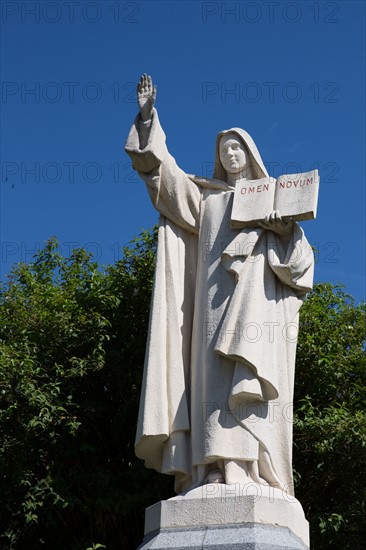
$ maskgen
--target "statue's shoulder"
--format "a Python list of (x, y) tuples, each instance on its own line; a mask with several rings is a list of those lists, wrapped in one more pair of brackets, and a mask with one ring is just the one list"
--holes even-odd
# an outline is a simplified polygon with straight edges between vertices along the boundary
[(198, 176), (191, 174), (187, 174), (190, 180), (194, 182), (197, 186), (208, 189), (226, 191), (230, 189), (229, 185), (224, 181), (217, 179), (210, 178), (206, 178), (199, 176)]

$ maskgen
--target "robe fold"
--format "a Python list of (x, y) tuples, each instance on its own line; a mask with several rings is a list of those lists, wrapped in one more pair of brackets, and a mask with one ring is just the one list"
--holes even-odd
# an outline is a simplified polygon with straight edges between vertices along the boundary
[(313, 253), (300, 227), (296, 223), (291, 238), (282, 239), (271, 231), (256, 228), (232, 229), (230, 222), (234, 189), (225, 182), (225, 172), (219, 160), (219, 139), (226, 133), (235, 133), (249, 150), (254, 177), (259, 179), (268, 175), (254, 142), (246, 132), (237, 128), (221, 132), (217, 137), (214, 179), (206, 179), (188, 175), (181, 170), (167, 150), (164, 134), (155, 109), (146, 145), (140, 150), (140, 122), (137, 116), (125, 146), (134, 166), (146, 184), (153, 205), (160, 213), (157, 258), (135, 448), (137, 456), (143, 459), (147, 467), (175, 476), (177, 493), (203, 482), (208, 472), (227, 460), (258, 460), (259, 472), (264, 451), (268, 455), (273, 473), (292, 494), (292, 398), (299, 308), (312, 286), (313, 272)]

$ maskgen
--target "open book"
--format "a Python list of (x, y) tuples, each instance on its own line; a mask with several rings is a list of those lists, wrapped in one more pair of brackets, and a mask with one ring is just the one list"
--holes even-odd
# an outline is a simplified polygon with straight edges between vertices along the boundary
[(299, 220), (315, 219), (317, 207), (319, 184), (319, 178), (318, 169), (309, 172), (297, 174), (283, 175), (276, 180), (271, 177), (264, 178), (257, 180), (247, 180), (237, 185), (235, 189), (231, 219), (231, 225), (236, 228), (257, 226), (258, 221), (262, 220), (274, 210), (278, 210), (282, 218), (286, 221), (290, 219)]

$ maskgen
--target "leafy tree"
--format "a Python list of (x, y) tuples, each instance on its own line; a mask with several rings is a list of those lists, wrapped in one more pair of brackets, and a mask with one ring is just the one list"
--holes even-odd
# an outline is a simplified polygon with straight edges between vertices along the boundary
[(353, 298), (345, 293), (342, 287), (328, 284), (317, 284), (302, 309), (296, 369), (294, 436), (295, 450), (294, 458), (295, 474), (297, 481), (297, 495), (304, 508), (311, 525), (312, 545), (314, 549), (365, 549), (366, 534), (365, 517), (366, 494), (365, 490), (366, 468), (365, 454), (366, 444), (366, 358), (365, 350), (366, 330), (366, 304), (355, 306)]
[[(160, 491), (165, 492), (158, 475), (152, 476), (134, 456), (133, 445), (144, 353), (154, 263), (155, 235), (147, 232), (124, 251), (124, 258), (105, 273), (101, 273), (84, 250), (77, 250), (66, 260), (58, 253), (56, 239), (51, 239), (30, 265), (19, 264), (12, 272), (9, 283), (1, 291), (0, 314), (0, 466), (2, 474), (2, 496), (0, 508), (1, 548), (69, 548), (82, 549), (103, 543), (109, 548), (132, 548), (142, 536), (142, 520), (145, 506), (154, 502)], [(165, 496), (171, 493), (170, 483)]]
[[(0, 546), (5, 549), (36, 549), (43, 548), (84, 550), (88, 548), (133, 549), (142, 541), (144, 507), (173, 494), (172, 478), (148, 471), (134, 455), (133, 449), (154, 267), (156, 230), (143, 234), (124, 250), (123, 259), (102, 273), (84, 250), (75, 250), (70, 258), (63, 258), (58, 252), (56, 239), (51, 239), (30, 265), (20, 264), (14, 268), (0, 295), (0, 465), (2, 476), (2, 497), (0, 507)], [(365, 497), (364, 491), (365, 467), (362, 457), (366, 439), (364, 394), (365, 360), (365, 306), (356, 306), (341, 288), (318, 284), (302, 309), (295, 402), (295, 469), (298, 495), (311, 522), (313, 548), (360, 548), (365, 537), (361, 520)]]

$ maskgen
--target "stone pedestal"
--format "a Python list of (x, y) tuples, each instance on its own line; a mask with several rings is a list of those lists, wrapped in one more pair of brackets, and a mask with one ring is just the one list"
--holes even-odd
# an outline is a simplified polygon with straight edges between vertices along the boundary
[(234, 550), (309, 550), (309, 529), (301, 505), (295, 498), (276, 489), (251, 485), (236, 485), (209, 484), (191, 491), (185, 495), (159, 502), (147, 509), (145, 517), (145, 538), (138, 550), (166, 550), (170, 548), (177, 550), (189, 549)]

